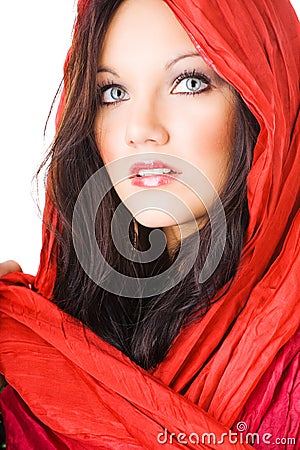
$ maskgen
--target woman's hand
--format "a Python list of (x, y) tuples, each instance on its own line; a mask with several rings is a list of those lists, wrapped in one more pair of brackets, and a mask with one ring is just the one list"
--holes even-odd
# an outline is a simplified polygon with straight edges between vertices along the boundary
[[(19, 264), (16, 262), (12, 260), (9, 260), (2, 263), (0, 263), (0, 277), (9, 273), (15, 272), (17, 271), (22, 272), (22, 270)], [(0, 390), (6, 383), (4, 378), (0, 373)]]
[(12, 260), (9, 260), (2, 263), (0, 263), (0, 277), (9, 273), (16, 272), (22, 272), (22, 270), (19, 264), (16, 262)]

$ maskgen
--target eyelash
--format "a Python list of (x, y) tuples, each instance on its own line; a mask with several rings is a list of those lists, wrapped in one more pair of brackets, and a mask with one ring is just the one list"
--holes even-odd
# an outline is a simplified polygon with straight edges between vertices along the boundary
[(182, 73), (174, 80), (173, 85), (175, 82), (175, 87), (179, 85), (181, 81), (185, 80), (186, 79), (190, 79), (194, 78), (198, 79), (205, 84), (207, 84), (207, 87), (202, 90), (193, 92), (185, 92), (177, 93), (177, 95), (198, 95), (210, 89), (211, 87), (211, 79), (206, 75), (200, 72), (198, 72), (194, 69), (193, 71), (188, 71), (186, 70)]
[(121, 85), (117, 84), (113, 81), (111, 81), (105, 80), (107, 81), (103, 81), (100, 85), (97, 86), (98, 94), (100, 98), (100, 102), (101, 106), (110, 106), (115, 105), (120, 102), (119, 101), (111, 102), (102, 102), (102, 97), (105, 91), (111, 88), (121, 88), (123, 91), (124, 89)]
[[(172, 86), (175, 85), (174, 89), (185, 79), (189, 79), (196, 78), (205, 84), (207, 84), (207, 87), (199, 91), (192, 92), (179, 92), (174, 95), (191, 95), (193, 96), (208, 91), (211, 87), (211, 79), (206, 75), (200, 72), (198, 72), (194, 69), (193, 71), (188, 71), (186, 70), (182, 73), (173, 81)], [(98, 85), (98, 93), (100, 98), (101, 106), (111, 106), (119, 104), (121, 100), (117, 100), (113, 102), (102, 102), (101, 99), (105, 91), (112, 88), (119, 88), (127, 92), (121, 85), (117, 84), (113, 81), (107, 80)]]

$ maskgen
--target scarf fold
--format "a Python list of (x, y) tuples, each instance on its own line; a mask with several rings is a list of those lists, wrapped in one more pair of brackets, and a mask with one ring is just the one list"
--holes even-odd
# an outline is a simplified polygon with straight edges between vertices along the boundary
[[(184, 448), (219, 448), (221, 443), (213, 442), (196, 443), (196, 436), (212, 433), (219, 439), (243, 419), (252, 430), (267, 433), (272, 427), (272, 413), (284, 410), (278, 430), (295, 433), (295, 410), (299, 372), (296, 364), (299, 347), (300, 282), (298, 274), (300, 267), (299, 247), (300, 219), (297, 200), (299, 180), (299, 81), (299, 23), (293, 10), (287, 0), (200, 0), (165, 0), (189, 35), (202, 57), (238, 91), (259, 122), (261, 128), (248, 181), (248, 199), (250, 220), (239, 270), (228, 293), (213, 305), (202, 320), (181, 331), (163, 362), (154, 370), (146, 372), (113, 347), (106, 343), (77, 321), (60, 310), (50, 301), (55, 279), (55, 240), (52, 232), (44, 228), (40, 267), (36, 277), (14, 273), (0, 279), (0, 371), (14, 391), (5, 395), (13, 402), (20, 396), (25, 403), (18, 411), (36, 418), (38, 426), (43, 426), (59, 448), (112, 448), (117, 449), (160, 448), (159, 437), (162, 441), (167, 433), (165, 448), (182, 448), (180, 433), (193, 437)], [(47, 198), (44, 218), (56, 226), (58, 218), (55, 211)], [(226, 436), (224, 448), (240, 449), (253, 448), (244, 441), (234, 444)], [(290, 413), (286, 407), (283, 393), (292, 392)], [(89, 2), (78, 2), (79, 21)], [(255, 408), (254, 416), (248, 412)]]

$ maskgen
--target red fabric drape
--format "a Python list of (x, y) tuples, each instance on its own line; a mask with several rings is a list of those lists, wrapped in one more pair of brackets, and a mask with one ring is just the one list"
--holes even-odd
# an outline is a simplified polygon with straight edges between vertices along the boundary
[[(55, 242), (52, 234), (45, 229), (40, 267), (36, 278), (18, 274), (6, 276), (0, 283), (0, 318), (1, 322), (0, 367), (10, 385), (18, 392), (35, 416), (54, 432), (74, 443), (68, 448), (93, 448), (160, 448), (156, 437), (166, 429), (171, 433), (201, 434), (211, 432), (220, 437), (238, 420), (243, 409), (281, 349), (292, 340), (299, 325), (299, 220), (297, 199), (299, 182), (299, 96), (299, 25), (295, 14), (287, 0), (200, 0), (166, 0), (202, 56), (224, 78), (236, 88), (259, 121), (261, 129), (248, 182), (248, 196), (250, 219), (243, 256), (237, 276), (227, 294), (211, 308), (202, 321), (181, 332), (173, 344), (165, 360), (151, 373), (143, 371), (117, 350), (104, 342), (78, 322), (57, 309), (50, 301), (55, 275)], [(190, 441), (185, 448), (219, 448), (218, 444), (194, 444)], [(56, 223), (56, 213), (47, 201), (45, 216)], [(232, 444), (228, 441), (223, 448), (248, 448), (246, 443)], [(165, 448), (180, 448), (181, 444), (175, 441), (165, 444)], [(82, 15), (87, 2), (79, 2), (79, 11)], [(33, 284), (38, 293), (32, 291), (29, 286)], [(294, 345), (293, 359), (298, 352)]]

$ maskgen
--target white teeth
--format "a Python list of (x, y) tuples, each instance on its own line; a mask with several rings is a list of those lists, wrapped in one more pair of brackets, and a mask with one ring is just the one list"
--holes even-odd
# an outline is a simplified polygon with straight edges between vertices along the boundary
[(171, 169), (165, 168), (154, 168), (152, 169), (146, 169), (140, 170), (137, 174), (137, 176), (143, 177), (144, 176), (160, 175), (174, 173)]

